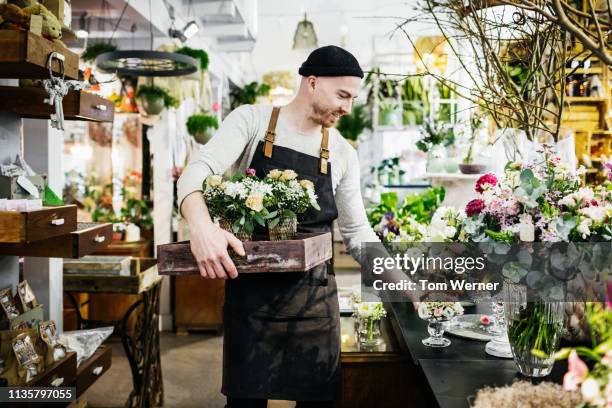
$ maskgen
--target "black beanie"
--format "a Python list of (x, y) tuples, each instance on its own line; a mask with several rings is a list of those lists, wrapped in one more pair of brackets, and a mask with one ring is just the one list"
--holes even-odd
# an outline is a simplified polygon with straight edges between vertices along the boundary
[(364, 74), (356, 58), (349, 52), (337, 46), (330, 45), (319, 48), (311, 52), (306, 60), (299, 69), (299, 75), (304, 76), (352, 76), (363, 78)]

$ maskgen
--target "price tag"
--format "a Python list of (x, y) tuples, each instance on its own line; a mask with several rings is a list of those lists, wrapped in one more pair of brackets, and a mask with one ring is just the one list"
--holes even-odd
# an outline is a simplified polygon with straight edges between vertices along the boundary
[(30, 32), (31, 32), (36, 35), (41, 36), (42, 36), (43, 21), (43, 17), (40, 15), (31, 15), (30, 18)]

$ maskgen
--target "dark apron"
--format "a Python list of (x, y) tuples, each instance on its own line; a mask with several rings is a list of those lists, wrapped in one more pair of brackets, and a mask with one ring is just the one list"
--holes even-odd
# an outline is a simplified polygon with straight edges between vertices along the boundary
[[(222, 391), (227, 397), (288, 400), (295, 401), (328, 401), (338, 399), (341, 385), (340, 368), (340, 328), (336, 281), (330, 261), (305, 272), (244, 274), (226, 282), (223, 316), (224, 321), (223, 378)], [(298, 178), (311, 180), (315, 185), (321, 211), (311, 209), (298, 217), (298, 230), (302, 232), (329, 232), (337, 213), (332, 187), (331, 166), (326, 159), (322, 159), (279, 146), (272, 147), (276, 122), (274, 112), (265, 141), (259, 142), (250, 166), (255, 169), (260, 178), (273, 169), (293, 169), (298, 174)], [(327, 150), (327, 135), (325, 135), (322, 150)]]

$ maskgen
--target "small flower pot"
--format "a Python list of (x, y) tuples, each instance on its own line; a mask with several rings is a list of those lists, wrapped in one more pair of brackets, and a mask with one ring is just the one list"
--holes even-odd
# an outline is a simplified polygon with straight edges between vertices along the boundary
[(196, 142), (200, 144), (206, 144), (212, 138), (213, 134), (214, 134), (213, 129), (210, 128), (205, 131), (196, 133), (192, 135)]
[(230, 221), (225, 219), (220, 219), (219, 221), (219, 225), (222, 229), (231, 233), (239, 239), (239, 240), (244, 241), (252, 241), (252, 234), (247, 233), (247, 232), (242, 229), (236, 232), (233, 231), (232, 224), (234, 224)]
[(143, 109), (147, 115), (155, 115), (159, 114), (164, 110), (165, 106), (164, 98), (159, 96), (154, 96), (144, 95), (140, 97), (139, 96), (138, 100)]
[(466, 174), (482, 174), (486, 171), (487, 167), (486, 165), (480, 164), (468, 164), (462, 163), (460, 164), (459, 165), (459, 169), (461, 173)]
[(289, 240), (294, 238), (297, 232), (297, 217), (283, 217), (276, 226), (272, 227), (273, 228), (268, 227), (270, 240), (273, 241)]

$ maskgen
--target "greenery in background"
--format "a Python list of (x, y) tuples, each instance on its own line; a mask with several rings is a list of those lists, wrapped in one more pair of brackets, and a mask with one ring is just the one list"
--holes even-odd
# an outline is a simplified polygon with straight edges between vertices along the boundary
[(113, 52), (117, 50), (117, 46), (104, 42), (99, 42), (87, 46), (85, 50), (81, 55), (81, 59), (86, 62), (94, 62), (97, 57), (102, 54), (108, 52)]
[(525, 306), (520, 308), (518, 317), (511, 318), (508, 322), (508, 337), (515, 351), (520, 354), (531, 353), (533, 349), (541, 351), (539, 357), (548, 358), (552, 356), (557, 350), (559, 343), (563, 321), (551, 322), (550, 313), (550, 305), (543, 302), (528, 302)]
[(443, 123), (435, 122), (426, 122), (422, 127), (422, 139), (416, 142), (416, 147), (423, 152), (428, 152), (435, 146), (442, 145), (446, 147), (451, 145), (455, 142), (455, 137), (453, 128)]
[(391, 214), (396, 218), (403, 218), (411, 216), (417, 221), (421, 223), (428, 223), (432, 215), (444, 199), (445, 195), (445, 190), (443, 187), (427, 188), (422, 192), (405, 196), (403, 203), (399, 206), (399, 199), (396, 192), (381, 193), (381, 203), (367, 209), (368, 220), (372, 226), (378, 225), (387, 214)]
[(403, 105), (403, 123), (409, 125), (421, 125), (423, 122), (423, 117), (428, 115), (429, 105), (427, 102), (427, 93), (423, 86), (423, 81), (421, 77), (409, 77), (402, 83), (401, 94)]
[(167, 89), (154, 85), (140, 85), (137, 91), (135, 96), (138, 98), (163, 98), (165, 107), (168, 108), (174, 107), (175, 108), (179, 106), (179, 102), (177, 99), (170, 95)]
[(349, 140), (356, 141), (365, 129), (371, 129), (372, 127), (371, 118), (369, 114), (369, 109), (367, 105), (359, 104), (355, 104), (353, 107), (350, 115), (346, 115), (341, 117), (336, 127), (343, 137)]
[(204, 133), (211, 128), (217, 129), (219, 125), (216, 116), (212, 115), (204, 114), (194, 114), (189, 117), (186, 123), (188, 133), (191, 135), (196, 135)]
[(270, 91), (270, 86), (266, 84), (261, 84), (256, 81), (247, 84), (241, 88), (235, 88), (230, 91), (231, 103), (232, 110), (239, 106), (247, 104), (252, 104), (256, 103), (257, 98), (261, 96), (268, 96)]
[[(452, 123), (452, 113), (453, 115), (452, 109), (453, 105), (449, 102), (441, 102), (439, 106), (438, 112), (436, 112), (436, 116), (438, 121), (446, 123)], [(455, 92), (448, 86), (438, 81), (436, 84), (440, 99), (448, 101), (455, 98)]]
[(479, 111), (473, 111), (470, 117), (470, 130), (471, 132), (469, 140), (469, 147), (466, 156), (463, 161), (464, 164), (472, 164), (473, 160), (473, 150), (476, 139), (478, 132), (482, 127), (484, 122), (484, 118), (483, 114)]
[(186, 55), (200, 61), (200, 70), (205, 71), (209, 64), (209, 59), (208, 55), (204, 50), (200, 49), (195, 49), (185, 46), (180, 48), (175, 52)]
[(138, 226), (142, 229), (152, 229), (153, 227), (152, 209), (145, 200), (142, 200), (130, 195), (124, 187), (121, 191), (124, 198), (124, 202), (120, 212), (120, 221), (127, 224), (132, 223)]

